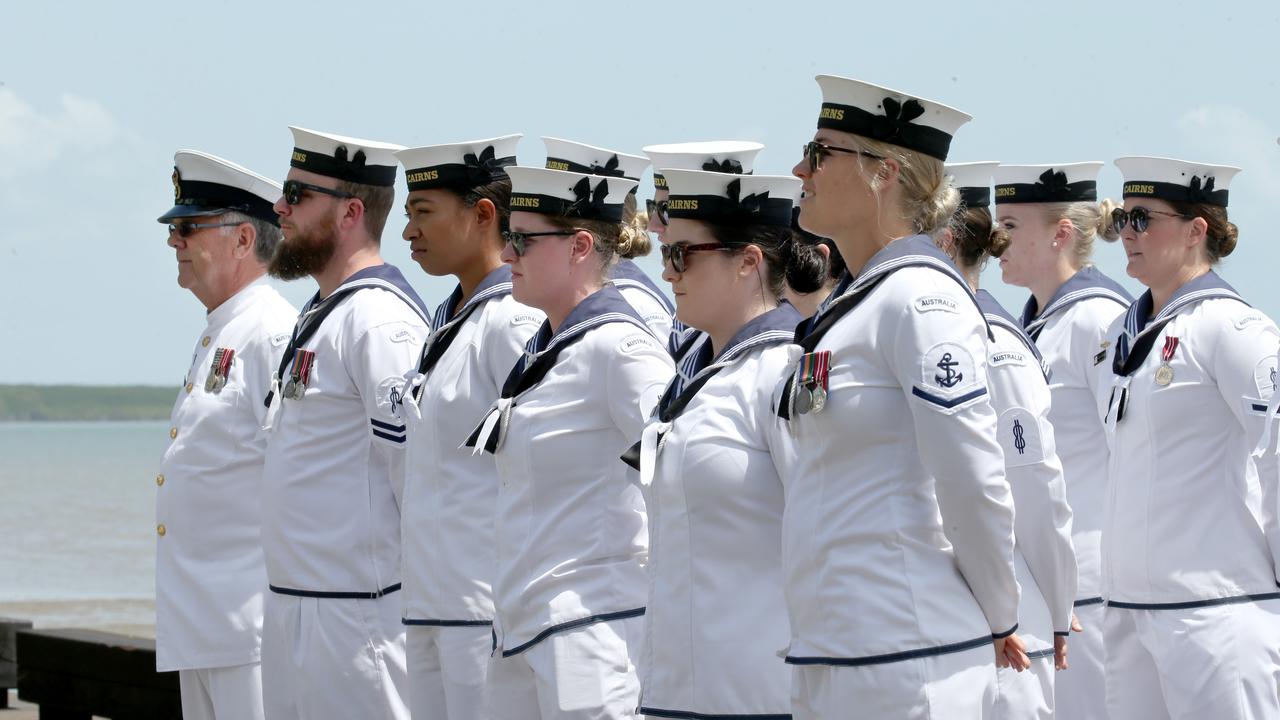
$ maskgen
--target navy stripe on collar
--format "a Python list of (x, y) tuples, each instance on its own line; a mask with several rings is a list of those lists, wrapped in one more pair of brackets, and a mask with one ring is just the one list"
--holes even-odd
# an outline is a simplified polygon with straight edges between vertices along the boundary
[(1153, 300), (1150, 289), (1143, 293), (1130, 307), (1125, 317), (1125, 331), (1131, 336), (1137, 336), (1151, 322), (1157, 322), (1171, 316), (1192, 305), (1204, 300), (1216, 298), (1226, 298), (1235, 299), (1247, 304), (1234, 288), (1219, 277), (1214, 271), (1210, 271), (1184, 284), (1174, 293), (1161, 311), (1152, 318)]
[(1039, 363), (1043, 364), (1043, 359), (1037, 346), (1023, 328), (991, 294), (985, 290), (979, 289), (975, 294), (980, 309), (986, 317), (989, 323), (1004, 327), (1017, 336), (1033, 355)]
[[(387, 263), (359, 270), (343, 281), (329, 297), (339, 296), (346, 290), (362, 287), (380, 287), (396, 294), (420, 315), (424, 323), (431, 325), (431, 315), (425, 304), (397, 267)], [(314, 307), (324, 302), (329, 298), (320, 299), (318, 291), (302, 310), (304, 315)]]
[(510, 266), (504, 264), (489, 273), (475, 289), (472, 296), (463, 307), (456, 307), (462, 295), (462, 289), (460, 284), (456, 286), (454, 290), (444, 302), (437, 306), (434, 316), (433, 329), (438, 329), (446, 324), (466, 308), (488, 300), (495, 297), (507, 295), (512, 292), (512, 274)]
[(1099, 271), (1096, 267), (1090, 265), (1080, 269), (1057, 289), (1043, 310), (1039, 308), (1034, 295), (1029, 298), (1024, 306), (1021, 317), (1021, 325), (1030, 332), (1035, 330), (1032, 325), (1041, 326), (1051, 316), (1080, 301), (1095, 297), (1107, 298), (1127, 307), (1133, 302), (1132, 296), (1118, 283)]
[(629, 259), (624, 258), (614, 265), (609, 274), (610, 280), (619, 285), (637, 287), (641, 288), (650, 294), (658, 302), (664, 306), (669, 314), (674, 314), (675, 308), (671, 301), (659, 288), (649, 275), (642, 270), (636, 263)]

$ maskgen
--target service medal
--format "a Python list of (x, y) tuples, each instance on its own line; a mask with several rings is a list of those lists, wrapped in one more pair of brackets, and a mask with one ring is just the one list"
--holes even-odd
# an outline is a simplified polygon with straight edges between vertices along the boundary
[(812, 394), (813, 398), (812, 403), (812, 411), (815, 413), (820, 413), (825, 407), (827, 396), (827, 391), (823, 387), (819, 385), (812, 390)]
[(801, 415), (806, 414), (812, 409), (814, 398), (812, 392), (806, 387), (800, 384), (797, 388), (793, 405), (794, 412)]
[(234, 356), (234, 350), (227, 348), (216, 348), (209, 373), (206, 379), (205, 388), (206, 392), (216, 393), (226, 386)]
[(309, 382), (315, 356), (314, 352), (297, 348), (295, 352), (290, 379), (286, 384), (283, 391), (284, 397), (294, 400), (302, 400)]
[(1155, 374), (1155, 382), (1161, 386), (1168, 386), (1172, 381), (1174, 377), (1174, 372), (1170, 365), (1166, 363), (1161, 365), (1157, 370)]
[(831, 351), (815, 351), (804, 355), (801, 360), (799, 383), (800, 387), (800, 392), (806, 399), (805, 408), (800, 410), (801, 414), (809, 412), (819, 413), (825, 408), (828, 390)]
[(1155, 382), (1161, 386), (1167, 386), (1174, 380), (1174, 373), (1170, 363), (1179, 345), (1179, 338), (1175, 336), (1167, 336), (1162, 351), (1162, 357), (1163, 363), (1157, 370), (1155, 374)]

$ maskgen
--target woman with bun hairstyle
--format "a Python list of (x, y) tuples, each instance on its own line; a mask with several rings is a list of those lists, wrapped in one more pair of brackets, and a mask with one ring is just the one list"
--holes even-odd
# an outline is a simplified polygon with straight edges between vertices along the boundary
[(817, 131), (793, 173), (802, 179), (801, 227), (834, 241), (849, 269), (822, 310), (808, 322), (775, 401), (796, 446), (784, 469), (783, 574), (792, 636), (784, 658), (791, 666), (794, 717), (988, 718), (994, 709), (997, 665), (1029, 665), (1017, 631), (1019, 592), (1014, 565), (1013, 508), (987, 385), (987, 325), (967, 283), (929, 235), (948, 224), (959, 202), (942, 167), (953, 135), (970, 117), (950, 107), (864, 82), (826, 75), (817, 77), (823, 96)]
[(1106, 695), (1111, 718), (1209, 718), (1230, 720), (1280, 718), (1280, 564), (1280, 480), (1275, 453), (1250, 454), (1265, 426), (1274, 444), (1273, 425), (1266, 423), (1268, 402), (1275, 390), (1278, 329), (1269, 317), (1248, 305), (1213, 269), (1236, 247), (1238, 232), (1227, 216), (1228, 186), (1239, 168), (1152, 157), (1126, 157), (1115, 161), (1124, 176), (1124, 206), (1112, 214), (1128, 258), (1127, 273), (1148, 288), (1106, 332), (1110, 344), (1101, 367), (1111, 380), (1100, 395), (1112, 455), (1101, 553), (1107, 646)]
[(511, 266), (514, 299), (545, 312), (546, 318), (505, 380), (500, 395), (468, 440), (476, 453), (493, 452), (498, 472), (494, 644), (487, 685), (490, 718), (497, 720), (630, 718), (638, 704), (636, 653), (640, 641), (648, 580), (645, 570), (648, 542), (644, 502), (634, 473), (617, 460), (642, 430), (673, 370), (670, 354), (607, 278), (622, 229), (624, 201), (635, 181), (549, 169), (516, 166), (506, 169), (512, 181), (511, 218), (502, 259)]
[(992, 173), (998, 162), (952, 164), (946, 167), (961, 197), (961, 205), (948, 228), (939, 233), (939, 243), (969, 282), (994, 336), (988, 351), (988, 377), (992, 403), (998, 415), (997, 438), (1004, 451), (1005, 472), (1013, 494), (1015, 508), (1016, 570), (1022, 593), (1019, 610), (1019, 632), (1025, 641), (1032, 668), (1026, 674), (1000, 667), (996, 718), (1053, 720), (1055, 710), (1054, 671), (1066, 667), (1068, 634), (1076, 591), (1077, 569), (1071, 538), (1071, 510), (1067, 504), (1062, 469), (1056, 452), (1053, 428), (1049, 420), (1050, 392), (1038, 350), (1021, 326), (989, 293), (978, 288), (980, 275), (989, 257), (1000, 257), (1010, 243), (1007, 234), (994, 226), (990, 210)]
[(480, 416), (498, 394), (509, 371), (544, 318), (542, 313), (512, 298), (511, 269), (501, 261), (511, 188), (505, 169), (514, 164), (519, 134), (490, 139), (397, 151), (409, 187), (404, 235), (415, 261), (430, 275), (457, 277), (457, 288), (435, 311), (433, 332), (400, 394), (400, 413), (407, 430), (404, 490), (401, 505), (404, 614), (407, 636), (409, 708), (414, 716), (458, 720), (484, 718), (483, 693), (492, 642), (494, 554), (494, 508), (498, 494), (497, 468), (491, 455), (476, 456), (461, 446), (471, 428), (457, 420)]
[(821, 258), (825, 267), (823, 282), (815, 291), (802, 293), (789, 287), (785, 289), (783, 297), (795, 307), (804, 318), (812, 317), (831, 294), (846, 272), (846, 267), (838, 249), (831, 240), (809, 233), (799, 226), (799, 206), (793, 212), (792, 229), (797, 241), (813, 248)]
[[(609, 279), (656, 335), (664, 340), (673, 354), (684, 331), (673, 322), (674, 306), (653, 280), (634, 262), (634, 258), (649, 255), (652, 241), (646, 229), (648, 218), (637, 210), (637, 191), (633, 188), (624, 201), (621, 228), (613, 261), (608, 272)], [(649, 165), (648, 159), (576, 142), (549, 137), (543, 137), (547, 153), (546, 168), (636, 181), (636, 189), (640, 176)]]
[(1074, 610), (1079, 622), (1072, 629), (1080, 633), (1071, 644), (1070, 667), (1060, 672), (1057, 681), (1057, 716), (1062, 720), (1096, 720), (1107, 717), (1104, 702), (1102, 607), (1099, 546), (1101, 538), (1103, 497), (1107, 481), (1107, 452), (1103, 428), (1096, 406), (1104, 332), (1131, 302), (1131, 295), (1091, 263), (1096, 238), (1113, 241), (1119, 237), (1111, 227), (1112, 200), (1098, 201), (1096, 177), (1103, 164), (1099, 161), (1050, 165), (1001, 165), (994, 170), (996, 222), (1009, 236), (1010, 246), (999, 258), (1004, 282), (1032, 290), (1020, 321), (1041, 352), (1048, 371), (1052, 401), (1049, 418), (1054, 430), (1072, 512), (1073, 540), (1078, 566), (1078, 586)]
[(670, 192), (669, 224), (663, 240), (664, 274), (676, 298), (677, 317), (704, 338), (681, 363), (681, 374), (671, 381), (629, 460), (638, 464), (650, 522), (650, 585), (642, 668), (641, 714), (655, 718), (769, 718), (790, 717), (790, 671), (776, 655), (788, 640), (780, 558), (783, 493), (776, 466), (785, 462), (789, 437), (770, 405), (771, 394), (790, 361), (789, 347), (802, 316), (781, 298), (786, 286), (810, 293), (822, 285), (823, 260), (812, 247), (796, 242), (790, 228), (792, 200), (801, 185), (794, 177), (762, 176), (662, 168)]

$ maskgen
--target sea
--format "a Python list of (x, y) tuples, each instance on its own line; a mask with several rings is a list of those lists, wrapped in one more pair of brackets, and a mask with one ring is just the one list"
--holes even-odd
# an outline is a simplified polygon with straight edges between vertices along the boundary
[(0, 616), (32, 620), (36, 627), (90, 627), (143, 636), (154, 636), (155, 475), (169, 435), (166, 422), (33, 422), (29, 423), (0, 423)]

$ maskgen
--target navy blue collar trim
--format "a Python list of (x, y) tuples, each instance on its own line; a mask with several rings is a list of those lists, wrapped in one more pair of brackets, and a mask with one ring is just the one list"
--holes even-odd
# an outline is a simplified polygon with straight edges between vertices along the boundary
[(397, 295), (419, 314), (425, 324), (431, 325), (431, 316), (425, 304), (397, 267), (385, 263), (357, 271), (343, 281), (328, 297), (321, 299), (318, 291), (308, 302), (302, 311), (303, 315), (332, 298), (344, 296), (350, 291), (368, 287), (377, 287), (390, 291)]
[(1031, 333), (1045, 323), (1050, 317), (1077, 302), (1094, 297), (1101, 297), (1113, 300), (1127, 308), (1133, 301), (1132, 296), (1119, 284), (1092, 266), (1086, 266), (1078, 271), (1057, 289), (1042, 312), (1033, 294), (1022, 308), (1021, 325)]
[(489, 273), (476, 288), (472, 296), (463, 307), (456, 307), (462, 295), (461, 284), (457, 285), (447, 299), (437, 307), (434, 316), (433, 329), (438, 329), (447, 323), (467, 308), (492, 298), (507, 295), (512, 292), (512, 274), (510, 266), (504, 264)]
[(636, 263), (629, 259), (622, 259), (610, 270), (610, 279), (615, 285), (637, 287), (642, 288), (664, 306), (669, 314), (674, 314), (675, 308), (671, 301), (659, 288), (649, 275), (642, 270)]

